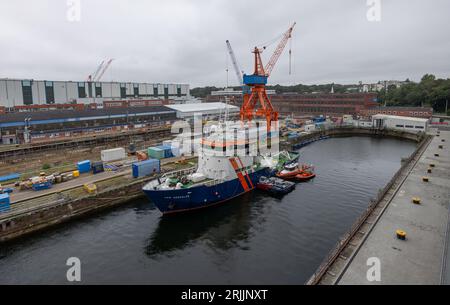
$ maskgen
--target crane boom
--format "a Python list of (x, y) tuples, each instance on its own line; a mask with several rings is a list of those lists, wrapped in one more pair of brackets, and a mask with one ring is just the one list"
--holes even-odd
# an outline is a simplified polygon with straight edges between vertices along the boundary
[(233, 64), (238, 81), (239, 85), (243, 85), (243, 78), (242, 73), (237, 62), (234, 52), (228, 39), (226, 42), (229, 54)]
[(89, 75), (87, 81), (90, 82), (96, 79), (96, 78), (104, 64), (105, 61), (103, 60), (98, 67), (93, 75)]
[(101, 72), (100, 73), (97, 78), (94, 78), (94, 81), (100, 81), (103, 76), (113, 61), (115, 59), (110, 59), (103, 68)]
[(92, 80), (95, 80), (100, 72), (105, 62), (104, 59), (100, 64), (92, 77)]
[(265, 68), (265, 72), (267, 76), (271, 76), (270, 75), (274, 67), (282, 53), (287, 43), (291, 37), (292, 36), (292, 32), (296, 24), (294, 21), (294, 24), (287, 30), (283, 36), (283, 37), (276, 49)]

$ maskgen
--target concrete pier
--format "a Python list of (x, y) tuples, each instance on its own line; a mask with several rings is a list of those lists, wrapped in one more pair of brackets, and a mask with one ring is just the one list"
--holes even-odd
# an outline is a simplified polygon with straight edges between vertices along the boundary
[[(415, 160), (410, 160), (410, 166), (405, 168), (383, 197), (379, 205), (358, 228), (354, 235), (349, 238), (347, 245), (338, 252), (319, 278), (314, 279), (314, 284), (329, 284), (350, 285), (381, 284), (385, 285), (396, 284), (449, 284), (450, 275), (449, 248), (450, 162), (450, 131), (441, 131), (439, 135), (435, 135), (418, 153)], [(374, 261), (379, 261), (379, 279), (367, 275), (374, 275)], [(397, 229), (406, 232), (406, 240), (398, 239), (396, 233)], [(420, 204), (413, 203), (413, 198), (420, 199)], [(424, 182), (424, 177), (428, 178), (428, 182)]]

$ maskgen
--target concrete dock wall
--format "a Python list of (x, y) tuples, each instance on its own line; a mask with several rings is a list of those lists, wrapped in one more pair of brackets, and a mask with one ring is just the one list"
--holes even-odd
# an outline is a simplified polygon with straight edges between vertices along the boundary
[(325, 130), (317, 131), (282, 143), (281, 146), (291, 150), (294, 146), (316, 141), (324, 137), (338, 137), (361, 136), (369, 136), (373, 137), (405, 139), (417, 142), (421, 142), (426, 135), (423, 133), (412, 133), (393, 130), (380, 130), (369, 128), (343, 127), (334, 128)]
[(69, 200), (62, 198), (46, 204), (38, 208), (0, 221), (0, 242), (4, 242), (12, 239), (56, 225), (90, 213), (92, 213), (116, 206), (144, 196), (142, 189), (145, 183), (154, 178), (148, 178), (146, 179), (141, 179), (130, 184), (107, 190), (92, 196), (88, 196), (74, 200)]
[[(322, 264), (306, 284), (313, 285), (319, 284), (325, 285), (338, 283), (347, 269), (352, 263), (354, 258), (363, 246), (368, 237), (370, 236), (374, 228), (383, 216), (390, 203), (398, 196), (402, 198), (406, 195), (404, 183), (418, 166), (423, 170), (419, 163), (425, 158), (429, 158), (430, 151), (430, 144), (434, 137), (430, 135), (421, 135), (421, 141), (416, 150), (402, 165), (400, 169), (383, 190), (380, 191), (376, 199), (372, 201), (367, 209), (338, 243), (324, 260)], [(353, 284), (360, 284), (364, 281), (357, 281)], [(383, 232), (385, 238), (390, 233)], [(441, 247), (442, 245), (435, 244), (435, 248)], [(423, 284), (431, 283), (424, 279)], [(429, 270), (437, 266), (428, 266)], [(418, 184), (416, 188), (416, 192), (420, 188)], [(389, 270), (383, 274), (388, 275)], [(411, 202), (406, 206), (411, 207)], [(375, 251), (370, 254), (375, 256)], [(424, 196), (431, 197), (426, 194), (422, 194)], [(407, 270), (411, 272), (414, 273), (414, 270)], [(433, 198), (435, 201), (439, 197)], [(365, 263), (363, 269), (367, 267)], [(404, 283), (409, 282), (405, 279)], [(379, 247), (383, 247), (380, 243)], [(364, 272), (361, 276), (365, 276)], [(387, 237), (391, 239), (394, 237)], [(402, 214), (402, 217), (406, 216)], [(386, 244), (387, 242), (381, 243)]]

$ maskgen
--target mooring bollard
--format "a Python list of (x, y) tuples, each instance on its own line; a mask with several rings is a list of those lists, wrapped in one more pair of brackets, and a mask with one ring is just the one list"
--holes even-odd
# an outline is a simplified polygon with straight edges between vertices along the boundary
[(396, 232), (397, 238), (404, 241), (406, 240), (406, 236), (407, 236), (406, 232), (402, 230), (397, 230)]
[(417, 205), (420, 205), (421, 203), (421, 198), (417, 197), (413, 197), (412, 200), (413, 203)]

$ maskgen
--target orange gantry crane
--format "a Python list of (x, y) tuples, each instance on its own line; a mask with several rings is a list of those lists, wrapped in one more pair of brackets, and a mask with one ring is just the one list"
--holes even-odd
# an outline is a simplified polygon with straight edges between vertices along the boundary
[(265, 50), (265, 47), (261, 48), (255, 47), (253, 51), (255, 60), (254, 65), (254, 73), (251, 75), (244, 74), (243, 79), (243, 83), (247, 88), (244, 93), (243, 104), (240, 113), (241, 121), (252, 121), (254, 118), (261, 117), (265, 118), (267, 122), (267, 129), (270, 134), (272, 122), (277, 122), (279, 114), (275, 111), (269, 98), (266, 92), (266, 85), (269, 77), (290, 38), (292, 37), (292, 32), (296, 24), (295, 22), (284, 34), (281, 40), (266, 66), (264, 68), (261, 57), (261, 53)]

